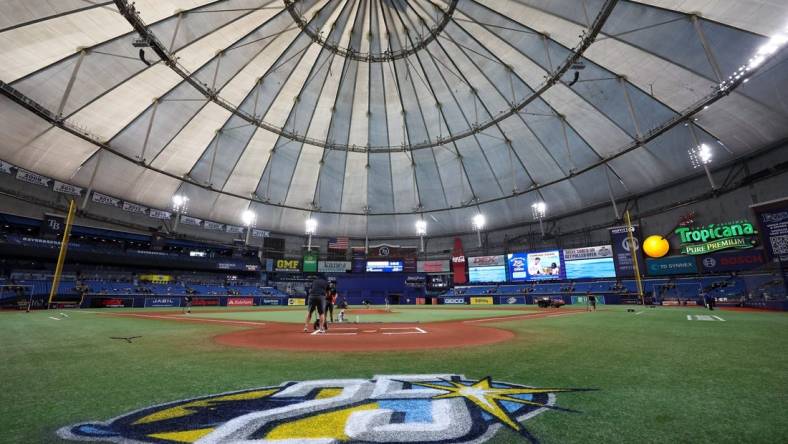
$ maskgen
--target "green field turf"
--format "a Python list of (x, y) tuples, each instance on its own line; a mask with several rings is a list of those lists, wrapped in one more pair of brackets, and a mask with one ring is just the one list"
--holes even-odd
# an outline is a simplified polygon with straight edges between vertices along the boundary
[[(352, 309), (348, 311), (346, 317), (349, 322), (432, 322), (506, 316), (531, 313), (535, 310), (513, 310), (477, 309), (438, 308), (406, 307), (398, 307), (388, 314), (354, 314)], [(294, 307), (289, 309), (228, 311), (224, 313), (198, 311), (191, 313), (190, 317), (252, 321), (266, 321), (304, 323), (305, 311), (304, 307)], [(334, 309), (335, 320), (338, 316), (339, 309)]]
[[(13, 312), (0, 313), (0, 382), (0, 442), (21, 443), (57, 442), (56, 429), (80, 421), (103, 420), (157, 403), (300, 380), (334, 378), (369, 378), (376, 374), (459, 373), (475, 379), (490, 375), (497, 380), (532, 386), (588, 388), (597, 390), (557, 394), (557, 405), (579, 412), (549, 411), (525, 422), (526, 428), (541, 442), (684, 442), (769, 443), (788, 442), (788, 314), (714, 311), (727, 322), (688, 321), (686, 315), (709, 314), (697, 308), (639, 309), (640, 315), (625, 312), (625, 307), (607, 306), (594, 313), (552, 318), (510, 321), (497, 324), (518, 334), (514, 340), (484, 347), (379, 353), (321, 353), (285, 352), (223, 347), (212, 342), (212, 336), (244, 327), (105, 316), (78, 310), (66, 311), (70, 317), (55, 321), (58, 311), (29, 313)], [(489, 443), (522, 442), (522, 438), (505, 429)], [(108, 337), (143, 335), (132, 344)], [(404, 312), (430, 317), (430, 308)]]

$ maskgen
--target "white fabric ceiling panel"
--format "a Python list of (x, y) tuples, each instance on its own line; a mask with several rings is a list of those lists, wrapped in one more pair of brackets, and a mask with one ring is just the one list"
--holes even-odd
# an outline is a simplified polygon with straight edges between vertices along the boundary
[(206, 147), (206, 141), (210, 141), (216, 133), (230, 116), (230, 112), (213, 103), (208, 103), (178, 134), (162, 151), (151, 164), (156, 167), (180, 176), (189, 172)]

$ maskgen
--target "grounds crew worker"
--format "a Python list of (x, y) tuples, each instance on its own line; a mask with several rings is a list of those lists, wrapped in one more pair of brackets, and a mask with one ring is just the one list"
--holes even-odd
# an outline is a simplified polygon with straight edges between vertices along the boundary
[(308, 312), (305, 319), (304, 332), (308, 332), (308, 326), (312, 315), (315, 310), (319, 313), (320, 328), (313, 333), (321, 334), (325, 332), (325, 311), (328, 282), (323, 275), (317, 275), (313, 280), (309, 293), (308, 300)]

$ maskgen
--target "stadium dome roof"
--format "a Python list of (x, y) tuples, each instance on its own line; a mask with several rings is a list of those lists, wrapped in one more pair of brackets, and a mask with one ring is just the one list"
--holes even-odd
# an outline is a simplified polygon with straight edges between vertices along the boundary
[(259, 227), (300, 234), (309, 215), (320, 221), (320, 235), (412, 236), (417, 218), (428, 220), (430, 235), (470, 231), (472, 216), (481, 210), (493, 227), (532, 221), (531, 204), (544, 200), (551, 217), (658, 187), (698, 173), (694, 149), (706, 143), (716, 162), (727, 162), (788, 137), (788, 71), (785, 67), (788, 3), (760, 0), (308, 0), (150, 0), (80, 1), (13, 0), (0, 3), (1, 159), (46, 176), (155, 208), (167, 209), (175, 193), (190, 197), (189, 215), (238, 225), (245, 209), (255, 210)]

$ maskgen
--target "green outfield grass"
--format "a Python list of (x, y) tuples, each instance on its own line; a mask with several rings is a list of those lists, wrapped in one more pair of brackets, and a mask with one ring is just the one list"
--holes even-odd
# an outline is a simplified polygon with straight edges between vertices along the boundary
[[(788, 443), (788, 314), (714, 311), (726, 321), (687, 321), (687, 315), (709, 314), (697, 308), (636, 309), (642, 314), (626, 313), (625, 307), (607, 306), (594, 313), (562, 317), (492, 323), (517, 333), (515, 340), (485, 347), (380, 353), (314, 353), (255, 350), (219, 346), (210, 339), (215, 335), (245, 327), (97, 315), (100, 310), (69, 310), (61, 321), (58, 312), (0, 312), (0, 382), (0, 442), (59, 442), (54, 432), (60, 427), (82, 421), (106, 419), (158, 403), (297, 380), (333, 378), (369, 378), (376, 374), (460, 373), (472, 378), (491, 376), (497, 380), (539, 387), (568, 387), (597, 389), (592, 391), (558, 394), (557, 404), (580, 413), (548, 411), (524, 423), (539, 442), (730, 442)], [(480, 312), (453, 308), (397, 309), (402, 314), (427, 321), (461, 316), (480, 317)], [(521, 442), (522, 438), (504, 430), (490, 442)], [(253, 310), (227, 316), (268, 316), (276, 312)], [(109, 336), (143, 336), (131, 344)], [(285, 318), (303, 314), (301, 310), (277, 312)]]

